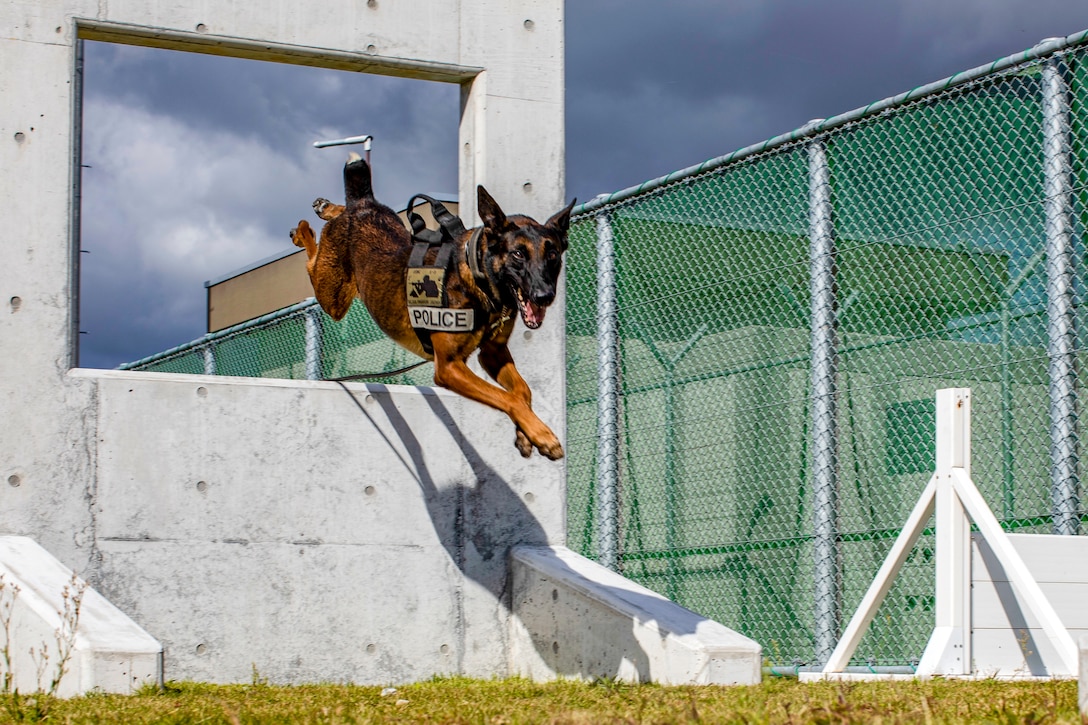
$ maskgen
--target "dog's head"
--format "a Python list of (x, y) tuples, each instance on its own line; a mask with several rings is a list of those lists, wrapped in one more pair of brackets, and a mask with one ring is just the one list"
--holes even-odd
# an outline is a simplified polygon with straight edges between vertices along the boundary
[(478, 186), (478, 212), (484, 227), (483, 240), (487, 246), (489, 270), (505, 305), (517, 306), (522, 320), (529, 329), (536, 329), (542, 324), (547, 307), (555, 300), (557, 282), (561, 270), (562, 256), (568, 245), (567, 234), (574, 201), (542, 224), (528, 217), (520, 215), (507, 216), (483, 186)]

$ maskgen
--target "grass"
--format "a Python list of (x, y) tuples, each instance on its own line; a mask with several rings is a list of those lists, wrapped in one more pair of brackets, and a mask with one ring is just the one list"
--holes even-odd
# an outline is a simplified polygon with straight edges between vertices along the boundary
[[(396, 692), (382, 696), (382, 688), (349, 685), (275, 686), (265, 684), (220, 686), (194, 683), (171, 683), (162, 691), (148, 687), (134, 696), (98, 695), (49, 702), (44, 721), (59, 723), (473, 723), (496, 725), (523, 723), (927, 723), (1087, 723), (1077, 713), (1077, 685), (1073, 681), (1017, 682), (943, 680), (869, 683), (801, 683), (791, 679), (773, 679), (752, 687), (671, 687), (564, 681), (540, 684), (518, 679), (488, 681), (448, 678), (398, 687)], [(0, 696), (0, 722), (36, 721), (41, 710), (15, 707), (10, 696)]]

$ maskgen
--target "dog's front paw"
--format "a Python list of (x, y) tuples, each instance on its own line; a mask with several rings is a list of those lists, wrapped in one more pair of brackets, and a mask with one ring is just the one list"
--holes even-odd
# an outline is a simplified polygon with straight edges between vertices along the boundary
[(523, 457), (529, 457), (534, 446), (544, 456), (552, 460), (557, 460), (563, 458), (564, 454), (563, 448), (554, 432), (541, 422), (531, 433), (518, 428), (515, 444)]
[(541, 453), (541, 454), (551, 460), (558, 460), (564, 458), (564, 451), (562, 446), (557, 440), (553, 443), (548, 443), (537, 446)]
[(535, 445), (542, 455), (552, 460), (558, 460), (564, 457), (564, 450), (558, 439), (550, 429), (546, 429), (546, 434), (540, 437), (540, 439)]
[(519, 429), (516, 432), (516, 436), (515, 445), (522, 457), (529, 458), (533, 452), (534, 446), (527, 436)]

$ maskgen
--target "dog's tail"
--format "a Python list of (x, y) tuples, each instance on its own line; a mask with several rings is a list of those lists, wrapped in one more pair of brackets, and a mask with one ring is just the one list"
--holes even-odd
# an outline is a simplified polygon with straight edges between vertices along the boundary
[(344, 180), (346, 204), (350, 205), (356, 202), (367, 200), (374, 200), (370, 166), (361, 158), (349, 160), (344, 169)]

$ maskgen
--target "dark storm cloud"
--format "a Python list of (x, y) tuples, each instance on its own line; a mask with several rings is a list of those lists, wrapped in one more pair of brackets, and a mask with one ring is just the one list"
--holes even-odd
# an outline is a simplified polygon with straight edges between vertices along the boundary
[(633, 185), (794, 129), (811, 119), (829, 117), (1027, 48), (1045, 37), (1067, 35), (1088, 27), (1088, 12), (1083, 4), (1066, 0), (919, 0), (897, 2), (785, 0), (725, 3), (696, 0), (678, 0), (665, 5), (601, 0), (567, 4), (568, 191), (583, 199)]
[(212, 131), (230, 127), (240, 136), (258, 137), (282, 146), (296, 143), (300, 133), (315, 134), (323, 128), (346, 126), (380, 130), (384, 141), (409, 139), (432, 104), (439, 108), (445, 103), (447, 116), (456, 113), (456, 105), (449, 109), (448, 99), (457, 97), (457, 89), (440, 84), (198, 54), (89, 42), (86, 50), (92, 73), (88, 93), (109, 93), (118, 103), (172, 117), (195, 129)]

